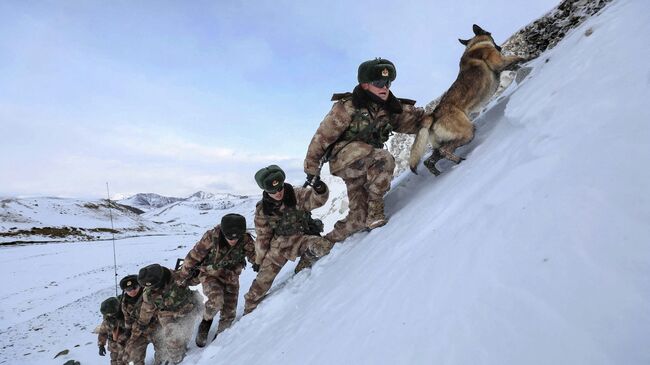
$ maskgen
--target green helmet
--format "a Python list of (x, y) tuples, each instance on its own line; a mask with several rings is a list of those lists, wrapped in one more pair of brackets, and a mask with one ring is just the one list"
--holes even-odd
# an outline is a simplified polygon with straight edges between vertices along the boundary
[(392, 82), (396, 79), (396, 69), (393, 63), (387, 59), (375, 58), (375, 59), (366, 61), (360, 64), (358, 71), (358, 83), (367, 83), (383, 79), (386, 79)]
[(110, 297), (102, 302), (101, 304), (100, 311), (103, 315), (114, 315), (120, 312), (121, 311), (120, 307), (120, 303), (118, 299), (115, 297)]
[(283, 188), (286, 175), (280, 167), (276, 165), (271, 165), (261, 169), (255, 174), (255, 179), (259, 187), (267, 192), (272, 193), (277, 192)]

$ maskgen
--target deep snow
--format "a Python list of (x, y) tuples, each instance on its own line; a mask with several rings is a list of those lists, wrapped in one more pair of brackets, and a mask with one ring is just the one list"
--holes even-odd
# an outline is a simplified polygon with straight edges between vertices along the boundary
[[(477, 138), (460, 152), (468, 159), (458, 166), (445, 165), (441, 177), (430, 176), (420, 166), (420, 175), (403, 175), (395, 181), (386, 201), (390, 224), (369, 233), (361, 233), (339, 245), (311, 269), (291, 278), (292, 265), (287, 265), (276, 281), (276, 290), (250, 315), (242, 318), (205, 350), (192, 347), (184, 364), (649, 364), (650, 356), (646, 343), (650, 333), (650, 177), (645, 167), (650, 163), (650, 113), (646, 105), (650, 95), (650, 42), (643, 38), (650, 33), (650, 4), (640, 0), (617, 0), (569, 34), (559, 45), (528, 64), (533, 70), (521, 83), (513, 83), (477, 121)], [(0, 364), (61, 364), (70, 358), (85, 364), (108, 363), (108, 359), (97, 356), (96, 337), (89, 332), (100, 322), (98, 307), (101, 300), (114, 293), (110, 242), (0, 248), (4, 283), (0, 292)], [(133, 238), (118, 241), (118, 271), (122, 276), (156, 260), (172, 267), (176, 257), (182, 257), (199, 236), (198, 228), (194, 236)], [(243, 297), (254, 276), (249, 268), (242, 275), (238, 315), (242, 313)], [(58, 351), (68, 348), (71, 354), (51, 360)]]

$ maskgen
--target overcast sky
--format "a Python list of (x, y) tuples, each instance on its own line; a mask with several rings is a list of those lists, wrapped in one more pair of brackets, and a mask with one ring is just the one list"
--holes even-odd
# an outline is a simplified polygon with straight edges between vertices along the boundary
[(274, 162), (285, 168), (294, 180), (302, 179), (302, 160), (313, 133), (331, 106), (331, 93), (350, 91), (355, 86), (358, 63), (379, 56), (395, 62), (398, 76), (391, 90), (399, 97), (416, 99), (421, 107), (438, 96), (455, 80), (463, 48), (456, 39), (471, 37), (473, 22), (492, 32), (497, 43), (502, 43), (508, 36), (557, 5), (558, 0), (508, 1), (353, 1), (35, 1), (0, 1), (0, 196), (49, 195), (94, 198), (105, 197), (107, 181), (113, 194), (128, 195), (139, 192), (152, 192), (172, 196), (186, 196), (199, 190), (248, 194), (259, 192), (252, 176), (258, 169)]

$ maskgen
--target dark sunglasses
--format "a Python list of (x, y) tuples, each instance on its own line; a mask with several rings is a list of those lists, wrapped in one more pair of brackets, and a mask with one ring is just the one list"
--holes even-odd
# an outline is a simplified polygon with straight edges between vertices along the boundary
[(283, 190), (284, 186), (284, 184), (278, 184), (280, 185), (276, 188), (274, 189), (270, 189), (264, 190), (269, 194), (275, 194)]
[(371, 82), (372, 85), (378, 88), (383, 88), (385, 87), (390, 89), (391, 83), (390, 79), (379, 79), (381, 80), (376, 80)]
[(239, 240), (242, 236), (242, 234), (238, 233), (232, 233), (228, 234), (224, 234), (225, 238), (229, 240)]

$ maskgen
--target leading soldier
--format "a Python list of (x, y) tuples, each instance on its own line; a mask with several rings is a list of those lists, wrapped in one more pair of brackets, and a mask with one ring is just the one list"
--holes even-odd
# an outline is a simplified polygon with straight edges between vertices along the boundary
[(239, 277), (246, 264), (246, 257), (253, 265), (255, 261), (255, 249), (253, 237), (246, 232), (246, 218), (240, 215), (231, 213), (222, 217), (221, 223), (214, 228), (207, 231), (189, 252), (185, 258), (178, 277), (182, 284), (198, 275), (198, 279), (202, 285), (204, 294), (208, 297), (202, 321), (199, 326), (196, 341), (197, 347), (204, 347), (207, 342), (208, 333), (216, 314), (220, 311), (220, 319), (215, 337), (230, 326), (235, 318), (239, 292)]
[(257, 203), (254, 220), (257, 237), (255, 244), (256, 254), (255, 263), (259, 271), (248, 292), (245, 296), (244, 315), (255, 309), (270, 288), (275, 278), (287, 261), (301, 257), (295, 271), (297, 272), (312, 265), (319, 258), (329, 253), (332, 243), (319, 235), (322, 230), (322, 221), (311, 218), (311, 211), (325, 204), (330, 194), (326, 184), (319, 180), (313, 182), (312, 187), (295, 187), (285, 182), (286, 175), (282, 169), (274, 164), (257, 171), (255, 179), (259, 187), (264, 190), (262, 200)]
[(318, 128), (309, 145), (304, 163), (304, 170), (309, 181), (318, 176), (323, 162), (329, 162), (330, 172), (335, 176), (342, 178), (346, 184), (349, 203), (349, 212), (347, 217), (337, 222), (333, 230), (324, 237), (333, 242), (338, 242), (363, 229), (373, 229), (384, 225), (388, 221), (384, 211), (384, 194), (389, 190), (395, 166), (394, 157), (384, 148), (384, 144), (393, 132), (417, 134), (426, 118), (432, 118), (421, 108), (414, 107), (415, 101), (407, 99), (397, 99), (390, 90), (391, 83), (396, 79), (396, 70), (394, 64), (386, 59), (377, 58), (362, 63), (358, 69), (358, 84), (351, 93), (334, 94), (331, 101), (337, 101)]

